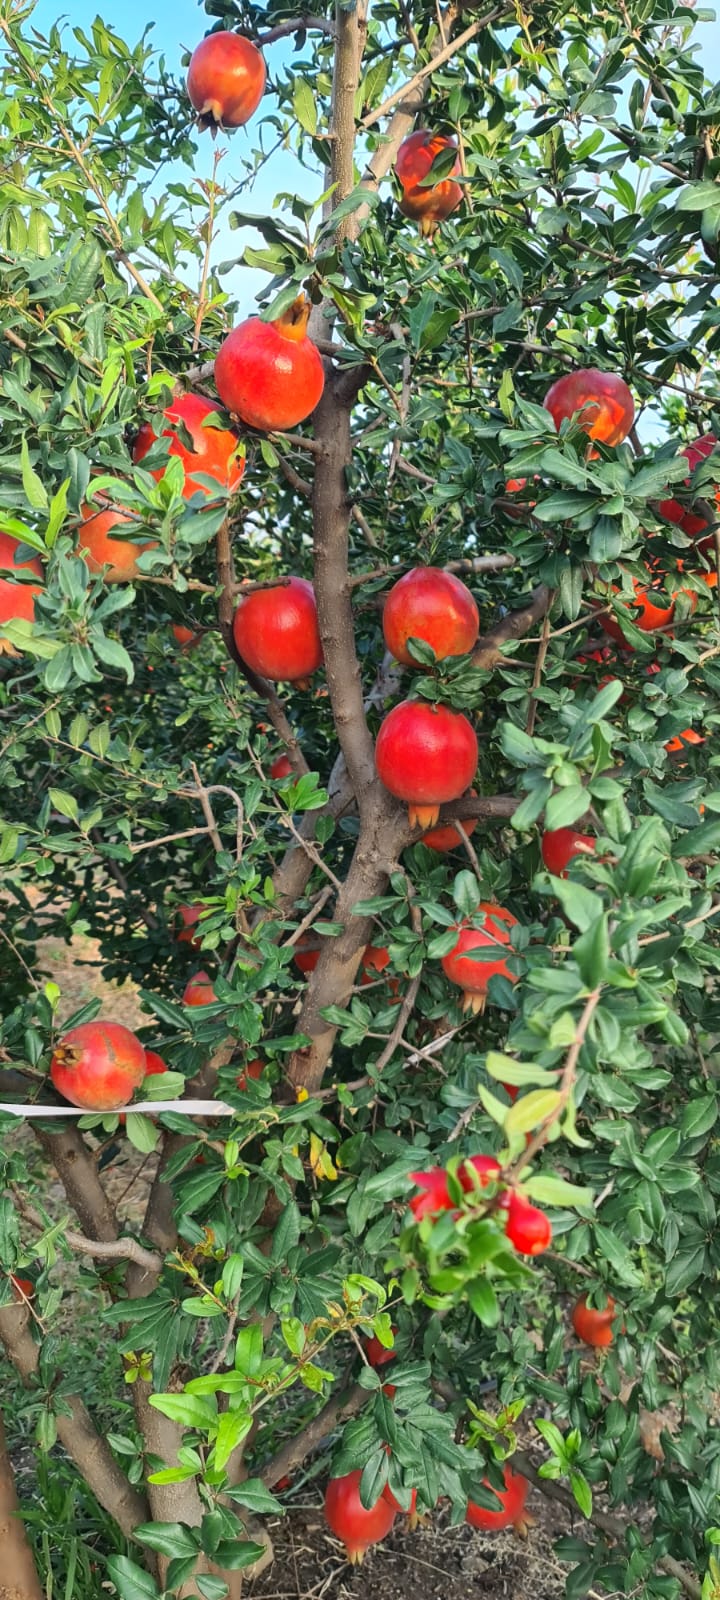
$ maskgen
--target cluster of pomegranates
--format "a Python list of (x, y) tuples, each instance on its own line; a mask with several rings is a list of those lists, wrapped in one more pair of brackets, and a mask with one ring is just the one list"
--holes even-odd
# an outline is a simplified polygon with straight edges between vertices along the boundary
[[(465, 1159), (459, 1166), (457, 1175), (462, 1191), (469, 1195), (497, 1184), (497, 1209), (505, 1213), (505, 1235), (519, 1254), (535, 1257), (549, 1248), (552, 1240), (552, 1226), (545, 1213), (530, 1203), (518, 1185), (505, 1186), (502, 1179), (502, 1168), (495, 1158), (482, 1154)], [(411, 1197), (410, 1208), (417, 1223), (426, 1217), (436, 1217), (446, 1210), (457, 1215), (457, 1204), (450, 1192), (447, 1171), (440, 1166), (424, 1171), (409, 1173), (409, 1180), (421, 1189), (421, 1194)]]
[[(382, 1541), (392, 1529), (396, 1516), (402, 1509), (388, 1484), (371, 1507), (364, 1507), (360, 1496), (361, 1470), (357, 1468), (344, 1476), (330, 1479), (325, 1496), (325, 1518), (331, 1530), (344, 1545), (347, 1558), (351, 1564), (359, 1564), (371, 1546)], [(504, 1489), (495, 1489), (486, 1478), (482, 1480), (483, 1487), (491, 1490), (497, 1496), (498, 1510), (489, 1510), (469, 1500), (465, 1519), (471, 1526), (488, 1531), (498, 1531), (512, 1526), (521, 1537), (525, 1536), (529, 1519), (525, 1514), (528, 1485), (527, 1479), (516, 1473), (508, 1463), (503, 1463)], [(417, 1491), (413, 1489), (410, 1501), (410, 1516), (415, 1514)]]

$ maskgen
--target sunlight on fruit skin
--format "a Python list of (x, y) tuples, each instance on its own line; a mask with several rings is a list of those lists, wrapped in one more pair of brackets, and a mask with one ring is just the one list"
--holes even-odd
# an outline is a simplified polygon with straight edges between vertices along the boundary
[[(245, 460), (237, 455), (238, 437), (232, 430), (204, 426), (205, 419), (221, 410), (216, 403), (189, 391), (175, 398), (165, 409), (163, 414), (169, 424), (163, 430), (162, 438), (170, 440), (169, 454), (182, 462), (185, 474), (183, 497), (188, 499), (199, 492), (209, 497), (211, 491), (193, 475), (198, 474), (214, 479), (221, 488), (236, 492), (245, 472)], [(140, 465), (157, 441), (157, 436), (149, 423), (144, 423), (137, 434), (133, 448), (133, 461)], [(192, 437), (193, 450), (185, 446), (173, 423), (181, 423)], [(165, 468), (152, 469), (151, 476), (157, 481), (163, 479)]]
[(428, 175), (435, 160), (442, 151), (457, 149), (455, 141), (449, 137), (420, 129), (413, 132), (400, 145), (395, 165), (395, 172), (403, 190), (399, 208), (404, 215), (419, 222), (421, 234), (432, 237), (440, 222), (444, 221), (460, 203), (463, 197), (462, 187), (452, 180), (461, 173), (459, 155), (455, 161), (450, 174), (435, 184), (422, 187), (422, 182)]
[(472, 725), (463, 714), (451, 711), (445, 706), (432, 707), (421, 701), (404, 701), (395, 706), (384, 719), (378, 734), (375, 750), (376, 767), (381, 781), (396, 798), (408, 802), (410, 821), (426, 828), (437, 823), (440, 803), (458, 798), (467, 790), (477, 769), (478, 753), (477, 739)]
[(227, 31), (209, 34), (196, 48), (192, 54), (187, 77), (187, 92), (202, 127), (231, 129), (243, 126), (255, 112), (262, 98), (266, 83), (266, 67), (261, 53), (250, 40), (237, 33)]
[(618, 445), (625, 439), (633, 425), (635, 412), (634, 402), (628, 386), (620, 376), (595, 369), (582, 369), (562, 375), (548, 390), (543, 404), (550, 413), (558, 430), (562, 422), (576, 414), (579, 425), (591, 438), (612, 445)]
[(250, 668), (262, 677), (275, 681), (295, 682), (302, 688), (323, 662), (316, 604), (312, 585), (305, 579), (292, 576), (287, 584), (252, 592), (242, 598), (234, 615), (233, 636), (239, 653)]
[(419, 668), (406, 647), (409, 638), (417, 638), (431, 646), (438, 661), (465, 654), (472, 650), (479, 634), (479, 615), (475, 600), (466, 585), (450, 573), (431, 567), (414, 569), (398, 580), (386, 597), (383, 610), (383, 631), (387, 650), (404, 666)]
[(397, 1513), (381, 1494), (370, 1510), (364, 1507), (360, 1499), (359, 1488), (362, 1472), (358, 1469), (340, 1478), (331, 1479), (327, 1486), (325, 1498), (325, 1518), (333, 1533), (344, 1543), (348, 1561), (352, 1564), (359, 1564), (370, 1546), (381, 1541), (391, 1530)]
[(143, 1046), (133, 1033), (121, 1024), (98, 1020), (77, 1025), (63, 1036), (56, 1048), (51, 1062), (50, 1075), (54, 1086), (61, 1095), (72, 1104), (87, 1110), (112, 1111), (127, 1103), (146, 1075), (146, 1054)]
[(316, 408), (323, 394), (325, 378), (322, 358), (306, 332), (311, 304), (301, 294), (287, 312), (273, 322), (264, 322), (258, 317), (252, 317), (234, 328), (221, 345), (214, 366), (216, 387), (223, 404), (246, 424), (261, 431), (287, 431), (306, 419)]
[(137, 558), (145, 551), (157, 548), (157, 541), (139, 542), (117, 539), (112, 536), (111, 529), (123, 526), (129, 532), (138, 526), (138, 519), (114, 507), (101, 508), (106, 502), (99, 500), (92, 504), (84, 503), (81, 508), (82, 525), (78, 533), (78, 551), (82, 553), (92, 574), (103, 574), (107, 583), (126, 582), (136, 577), (138, 572)]

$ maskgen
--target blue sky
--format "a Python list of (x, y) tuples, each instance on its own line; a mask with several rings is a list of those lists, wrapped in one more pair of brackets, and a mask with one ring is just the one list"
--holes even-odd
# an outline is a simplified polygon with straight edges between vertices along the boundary
[[(156, 0), (151, 13), (154, 25), (149, 40), (165, 57), (168, 67), (180, 76), (183, 51), (193, 49), (210, 26), (204, 8), (194, 0)], [(148, 19), (148, 8), (138, 0), (126, 0), (118, 20), (116, 8), (100, 0), (72, 0), (58, 19), (57, 0), (38, 0), (29, 25), (44, 33), (55, 21), (87, 27), (99, 13), (132, 44), (141, 36)], [(316, 179), (296, 160), (291, 151), (280, 151), (271, 158), (250, 187), (235, 203), (239, 208), (260, 213), (269, 211), (278, 192), (296, 192), (308, 199), (321, 192), (320, 174)], [(220, 172), (221, 181), (231, 190), (243, 176), (242, 162), (254, 145), (257, 119), (222, 142), (227, 150)], [(240, 266), (223, 277), (223, 286), (238, 303), (242, 316), (253, 310), (256, 293), (267, 280), (265, 274)], [(699, 23), (696, 35), (706, 76), (712, 81), (720, 80), (720, 22)], [(213, 261), (233, 260), (241, 255), (246, 243), (259, 243), (259, 236), (249, 230), (230, 231), (225, 224), (220, 224)], [(199, 136), (195, 170), (198, 178), (211, 175), (214, 146), (209, 133)], [(293, 38), (276, 42), (266, 53), (271, 73), (276, 74), (295, 52)], [(190, 284), (196, 281), (197, 267), (192, 263), (187, 274)], [(182, 167), (181, 178), (187, 183), (187, 169)], [(167, 169), (160, 183), (168, 181)]]

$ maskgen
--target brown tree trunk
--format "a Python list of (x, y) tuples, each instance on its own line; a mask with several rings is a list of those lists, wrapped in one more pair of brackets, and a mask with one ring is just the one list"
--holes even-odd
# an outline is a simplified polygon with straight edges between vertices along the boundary
[(20, 1509), (11, 1462), (9, 1458), (3, 1420), (0, 1412), (0, 1550), (2, 1558), (0, 1568), (0, 1600), (43, 1600), (43, 1594), (33, 1556), (26, 1534), (25, 1526), (19, 1514)]

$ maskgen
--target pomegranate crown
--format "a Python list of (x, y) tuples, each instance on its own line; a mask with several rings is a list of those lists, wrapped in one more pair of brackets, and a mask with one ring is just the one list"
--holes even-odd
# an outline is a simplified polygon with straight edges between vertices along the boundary
[(305, 337), (311, 309), (311, 302), (304, 293), (300, 293), (291, 304), (278, 318), (274, 320), (273, 325), (281, 336), (290, 340), (297, 341)]

